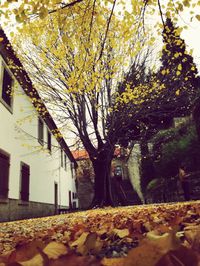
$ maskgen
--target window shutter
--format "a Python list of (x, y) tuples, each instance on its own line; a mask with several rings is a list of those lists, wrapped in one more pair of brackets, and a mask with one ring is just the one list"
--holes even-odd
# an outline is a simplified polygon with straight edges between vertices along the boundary
[(30, 174), (30, 170), (28, 165), (22, 165), (21, 170), (21, 200), (26, 201), (30, 200), (29, 199), (29, 184)]
[(71, 191), (69, 191), (69, 209), (73, 208), (72, 207), (72, 204)]
[(11, 106), (12, 101), (12, 97), (11, 93), (12, 89), (12, 78), (6, 69), (4, 68), (3, 80), (2, 97), (5, 102), (10, 106)]
[(41, 118), (39, 116), (38, 121), (38, 140), (41, 145), (44, 145), (44, 124)]
[(8, 187), (9, 171), (9, 167), (10, 165), (9, 160), (9, 156), (6, 156), (4, 153), (3, 155), (0, 151), (0, 198), (7, 198), (8, 196)]
[(63, 167), (63, 150), (61, 150), (61, 167)]
[(51, 150), (51, 134), (48, 130), (47, 132), (47, 147), (50, 152)]

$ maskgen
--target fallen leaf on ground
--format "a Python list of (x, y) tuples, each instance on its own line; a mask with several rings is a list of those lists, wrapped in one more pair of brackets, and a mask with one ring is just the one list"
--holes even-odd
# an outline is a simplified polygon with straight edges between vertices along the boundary
[(129, 230), (127, 229), (113, 229), (113, 233), (117, 235), (118, 237), (123, 238), (129, 235)]

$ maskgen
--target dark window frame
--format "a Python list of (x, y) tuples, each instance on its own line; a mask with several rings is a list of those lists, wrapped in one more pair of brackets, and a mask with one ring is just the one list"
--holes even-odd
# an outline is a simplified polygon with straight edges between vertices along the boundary
[(63, 150), (61, 148), (61, 167), (65, 166), (64, 165), (63, 160)]
[(0, 166), (3, 166), (1, 165), (5, 166), (7, 164), (8, 167), (1, 173), (3, 173), (5, 174), (6, 172), (6, 177), (5, 182), (2, 178), (1, 180), (1, 174), (0, 175), (0, 199), (8, 199), (9, 186), (9, 182), (10, 166), (10, 154), (5, 151), (1, 149), (0, 150), (0, 161), (1, 159)]
[(44, 143), (44, 124), (43, 120), (39, 117), (38, 118), (38, 141), (43, 147)]
[(74, 178), (74, 163), (72, 162), (71, 161), (70, 166), (71, 170), (72, 178)]
[(1, 67), (1, 81), (0, 96), (0, 100), (1, 102), (6, 108), (9, 112), (13, 113), (13, 95), (11, 94), (10, 99), (8, 102), (8, 99), (7, 94), (8, 94), (6, 90), (5, 92), (5, 75), (8, 75), (10, 79), (11, 82), (9, 82), (11, 87), (10, 90), (11, 93), (12, 93), (12, 89), (14, 84), (14, 79), (12, 75), (12, 74), (8, 68), (5, 64), (6, 63), (2, 62)]
[[(20, 200), (28, 202), (29, 201), (30, 189), (30, 166), (27, 164), (23, 162), (21, 162), (20, 165)], [(28, 174), (26, 173), (28, 175), (23, 175), (28, 168)], [(25, 180), (26, 177), (29, 180)]]
[(65, 152), (64, 154), (64, 168), (66, 172), (67, 170), (67, 156)]
[(51, 153), (52, 149), (52, 142), (51, 131), (50, 133), (49, 129), (47, 129), (47, 148)]

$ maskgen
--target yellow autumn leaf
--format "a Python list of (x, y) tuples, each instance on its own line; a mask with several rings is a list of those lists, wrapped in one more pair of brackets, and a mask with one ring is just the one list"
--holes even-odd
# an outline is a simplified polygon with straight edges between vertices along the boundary
[(87, 237), (89, 234), (89, 232), (83, 232), (79, 238), (71, 244), (71, 248), (72, 247), (84, 245), (85, 242)]
[(68, 38), (65, 34), (63, 37), (62, 35), (62, 39), (63, 43), (67, 43), (68, 42)]
[(174, 93), (178, 96), (180, 95), (180, 90), (179, 89)]
[(57, 259), (58, 257), (62, 255), (66, 255), (68, 252), (66, 246), (61, 243), (54, 242), (50, 242), (44, 249), (43, 252), (49, 257), (47, 258), (53, 259)]
[(115, 229), (117, 228), (113, 229), (113, 231), (118, 237), (123, 238), (129, 235), (129, 230), (127, 229)]
[(41, 255), (42, 254), (38, 254), (31, 259), (27, 261), (22, 262), (21, 261), (19, 265), (28, 266), (35, 266), (35, 265), (39, 266), (43, 266), (43, 259)]
[(166, 73), (165, 69), (164, 71), (163, 69), (161, 72), (162, 75), (165, 75)]
[(178, 70), (180, 70), (181, 72), (182, 68), (182, 64), (179, 64), (178, 66)]
[(183, 3), (184, 6), (186, 7), (190, 7), (190, 1), (188, 0), (184, 0)]
[(39, 12), (39, 15), (40, 19), (44, 19), (48, 14), (48, 9), (44, 7), (42, 7)]
[(200, 15), (197, 15), (195, 16), (198, 21), (200, 21)]

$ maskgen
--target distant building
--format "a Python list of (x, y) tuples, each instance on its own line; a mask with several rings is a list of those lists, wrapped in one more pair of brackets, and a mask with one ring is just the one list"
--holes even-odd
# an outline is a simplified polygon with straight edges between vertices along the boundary
[[(92, 163), (89, 158), (89, 156), (86, 150), (82, 149), (83, 150), (76, 150), (72, 151), (72, 153), (77, 162), (78, 166), (76, 170), (77, 184), (77, 194), (79, 202), (79, 207), (82, 209), (86, 209), (91, 205), (94, 194), (93, 184), (94, 182), (94, 174), (93, 170)], [(126, 149), (118, 148), (118, 146), (115, 150), (112, 162), (111, 169), (111, 173), (110, 173), (113, 178), (119, 181), (129, 181), (127, 163), (127, 151)]]
[(111, 175), (112, 177), (116, 177), (119, 179), (124, 180), (128, 180), (129, 178), (128, 170), (127, 165), (127, 161), (128, 153), (129, 153), (128, 149), (125, 149), (120, 147), (116, 147), (114, 152), (114, 156), (112, 161), (111, 170)]
[(94, 180), (94, 174), (92, 164), (89, 158), (89, 156), (86, 150), (75, 150), (71, 152), (76, 161), (78, 166), (76, 170), (76, 178), (77, 192), (77, 196), (79, 203), (79, 208), (82, 209), (87, 209), (90, 205), (94, 196), (94, 186), (93, 188)]
[[(2, 29), (0, 29), (0, 117), (1, 124), (0, 137), (0, 221), (5, 221), (51, 215), (56, 214), (61, 207), (66, 208), (77, 207), (75, 179), (75, 169), (77, 165), (73, 156), (58, 129), (54, 121), (33, 85), (27, 74), (13, 50)], [(15, 68), (12, 67), (14, 62)]]

